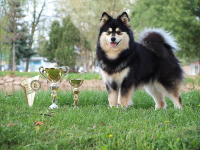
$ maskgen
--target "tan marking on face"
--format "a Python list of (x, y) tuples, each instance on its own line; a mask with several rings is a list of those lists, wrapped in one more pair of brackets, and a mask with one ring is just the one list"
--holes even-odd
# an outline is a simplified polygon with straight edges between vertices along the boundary
[(117, 46), (115, 47), (111, 47), (110, 42), (111, 44), (111, 40), (112, 34), (108, 35), (107, 36), (107, 32), (103, 32), (100, 37), (100, 44), (103, 50), (105, 51), (108, 58), (113, 59), (117, 58), (118, 56), (122, 51), (127, 49), (128, 47), (129, 49), (129, 37), (127, 33), (122, 31), (120, 35), (116, 34), (115, 33), (116, 37), (115, 35), (116, 39), (116, 41), (119, 42)]
[(119, 28), (116, 28), (115, 31), (119, 31)]
[(112, 32), (112, 28), (109, 28), (109, 31)]

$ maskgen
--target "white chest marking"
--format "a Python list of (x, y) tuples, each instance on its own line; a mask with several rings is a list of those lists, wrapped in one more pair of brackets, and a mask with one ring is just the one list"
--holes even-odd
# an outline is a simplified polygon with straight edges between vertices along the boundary
[(121, 84), (123, 80), (128, 74), (130, 69), (128, 68), (123, 69), (121, 72), (114, 73), (110, 75), (106, 72), (101, 69), (101, 72), (102, 78), (105, 84), (106, 83), (112, 83), (113, 81), (117, 83), (118, 85), (122, 85)]

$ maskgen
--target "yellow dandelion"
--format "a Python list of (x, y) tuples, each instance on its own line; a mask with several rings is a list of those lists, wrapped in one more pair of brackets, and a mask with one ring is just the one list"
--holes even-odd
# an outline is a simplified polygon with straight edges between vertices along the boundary
[(200, 104), (199, 105), (200, 107)]
[(39, 130), (41, 128), (38, 126), (36, 126), (36, 129)]
[(165, 121), (165, 123), (169, 123), (169, 121)]
[(110, 134), (109, 137), (113, 137), (114, 136)]
[(101, 79), (101, 76), (99, 76), (99, 79)]

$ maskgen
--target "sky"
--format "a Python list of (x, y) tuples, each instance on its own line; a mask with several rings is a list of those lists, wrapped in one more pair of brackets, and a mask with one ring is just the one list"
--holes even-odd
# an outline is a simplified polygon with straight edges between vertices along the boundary
[[(45, 20), (38, 24), (37, 29), (34, 36), (34, 39), (38, 39), (37, 38), (39, 34), (39, 31), (42, 32), (42, 33), (46, 38), (48, 41), (48, 34), (50, 27), (52, 21), (56, 19), (55, 4), (54, 0), (41, 0), (37, 0), (36, 15), (37, 18), (39, 14), (45, 1), (45, 6), (42, 13), (40, 20)], [(25, 22), (26, 20), (30, 26), (33, 20), (33, 16), (34, 6), (33, 8), (34, 4), (29, 2), (29, 4), (25, 6), (25, 10), (24, 12), (26, 16), (25, 18)], [(37, 47), (37, 41), (35, 41), (33, 46), (36, 47)], [(41, 30), (43, 28), (46, 30)]]

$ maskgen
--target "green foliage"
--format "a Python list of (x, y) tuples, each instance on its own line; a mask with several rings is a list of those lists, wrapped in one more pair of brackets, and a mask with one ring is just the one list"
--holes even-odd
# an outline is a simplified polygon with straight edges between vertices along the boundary
[(12, 75), (12, 74), (17, 76), (24, 77), (33, 77), (41, 74), (38, 72), (22, 72), (14, 71), (16, 72), (8, 71), (0, 71), (0, 77), (2, 77), (8, 75)]
[(56, 21), (52, 22), (51, 26), (51, 30), (49, 34), (49, 41), (46, 41), (45, 46), (44, 56), (47, 57), (48, 61), (55, 62), (60, 66), (65, 65), (71, 66), (73, 67), (76, 63), (76, 55), (74, 52), (74, 46), (80, 44), (80, 33), (78, 29), (72, 22), (70, 17), (68, 16), (62, 20), (62, 25), (61, 27), (58, 21)]
[(49, 36), (49, 41), (46, 41), (44, 47), (45, 50), (43, 55), (49, 60), (47, 61), (54, 62), (55, 60), (55, 53), (57, 49), (59, 42), (60, 42), (62, 33), (60, 27), (61, 29), (59, 22), (57, 21), (53, 21), (51, 25)]
[(87, 0), (58, 0), (60, 1), (56, 1), (57, 7), (56, 11), (58, 14), (62, 14), (62, 16), (66, 16), (66, 14), (70, 14), (73, 19), (73, 23), (78, 27), (81, 32), (81, 40), (83, 41), (84, 36), (90, 44), (91, 50), (91, 51), (95, 52), (96, 42), (97, 44), (97, 38), (100, 20), (102, 14), (105, 10), (110, 15), (114, 17), (116, 17), (121, 13), (128, 10), (132, 10), (133, 6), (132, 3), (134, 2), (131, 0), (93, 0), (95, 1)]
[(188, 77), (184, 80), (184, 84), (189, 83), (193, 85), (193, 86), (197, 85), (200, 86), (200, 79), (199, 75), (197, 76), (192, 78)]
[[(81, 91), (80, 94), (79, 109), (73, 109), (73, 95), (71, 91), (62, 92), (58, 89), (58, 96), (57, 103), (59, 107), (58, 109), (50, 110), (47, 108), (51, 105), (50, 90), (46, 91), (41, 91), (36, 93), (34, 104), (32, 107), (28, 107), (23, 93), (22, 91), (15, 91), (12, 96), (5, 96), (7, 93), (0, 92), (1, 101), (0, 102), (1, 107), (0, 112), (1, 123), (0, 126), (0, 149), (105, 149), (113, 150), (116, 149), (145, 149), (149, 150), (164, 149), (200, 149), (199, 132), (200, 128), (199, 115), (200, 109), (199, 105), (200, 93), (199, 91), (193, 91), (181, 94), (183, 102), (183, 110), (174, 109), (172, 103), (168, 98), (166, 101), (168, 105), (167, 109), (154, 110), (154, 105), (153, 98), (146, 93), (138, 90), (133, 96), (134, 106), (126, 109), (122, 108), (108, 108), (107, 91)], [(40, 125), (35, 123), (41, 121)]]
[(7, 61), (8, 61), (9, 57), (10, 49), (9, 50), (9, 45), (5, 44), (4, 45), (6, 32), (3, 28), (5, 26), (7, 26), (7, 22), (6, 18), (7, 19), (5, 15), (5, 13), (7, 9), (8, 4), (7, 0), (1, 0), (0, 3), (0, 62), (1, 60), (0, 65), (2, 61), (2, 60)]
[(9, 59), (10, 50), (10, 46), (9, 45), (4, 43), (5, 39), (5, 37), (4, 37), (6, 34), (5, 30), (3, 30), (2, 26), (4, 26), (5, 22), (4, 23), (5, 19), (1, 19), (3, 20), (0, 19), (0, 64), (1, 66), (2, 60), (3, 60), (7, 62)]
[(180, 60), (189, 61), (197, 61), (200, 56), (200, 44), (199, 40), (200, 40), (199, 36), (200, 32), (200, 4), (199, 0), (181, 0), (177, 1), (171, 0), (141, 0), (136, 2), (134, 9), (131, 16), (131, 24), (137, 33), (142, 30), (146, 27), (161, 27), (169, 31), (174, 35), (178, 42), (180, 49), (176, 55), (182, 59)]
[(80, 79), (89, 80), (96, 79), (101, 80), (101, 78), (100, 74), (96, 73), (89, 73), (81, 74), (81, 75), (78, 73), (69, 73), (66, 78), (69, 79)]
[[(28, 31), (28, 30), (25, 24), (26, 24), (24, 20), (22, 19), (26, 16), (23, 14), (22, 5), (22, 1), (18, 0), (9, 0), (8, 3), (8, 10), (6, 14), (5, 12), (5, 15), (8, 20), (7, 20), (8, 22), (7, 26), (3, 27), (3, 29), (7, 32), (9, 36), (6, 37), (6, 41), (3, 41), (6, 43), (10, 45), (11, 46), (10, 53), (10, 57), (9, 62), (15, 66), (15, 61), (19, 62), (19, 59), (23, 58), (24, 54), (27, 50), (25, 52), (25, 47), (27, 47), (26, 40), (25, 38)], [(14, 70), (14, 67), (13, 68)]]
[(28, 24), (24, 20), (25, 15), (23, 13), (28, 9), (24, 9), (25, 5), (31, 1), (23, 0), (3, 0), (1, 1), (0, 2), (0, 50), (0, 55), (3, 55), (4, 60), (10, 59), (9, 60), (9, 64), (13, 63), (12, 62), (13, 56), (13, 44), (15, 48), (15, 56), (17, 64), (18, 64), (20, 59), (25, 58), (29, 58), (37, 53), (32, 49), (32, 45), (33, 41), (31, 39), (30, 33), (28, 28), (29, 28)]
[(23, 26), (22, 27), (20, 30), (24, 32), (23, 35), (24, 33), (23, 37), (19, 38), (21, 39), (16, 40), (15, 45), (15, 47), (16, 61), (18, 65), (19, 63), (20, 58), (21, 60), (25, 58), (25, 59), (37, 54), (37, 53), (33, 51), (33, 50), (30, 46), (30, 35), (28, 35), (27, 30), (28, 32), (27, 27)]

